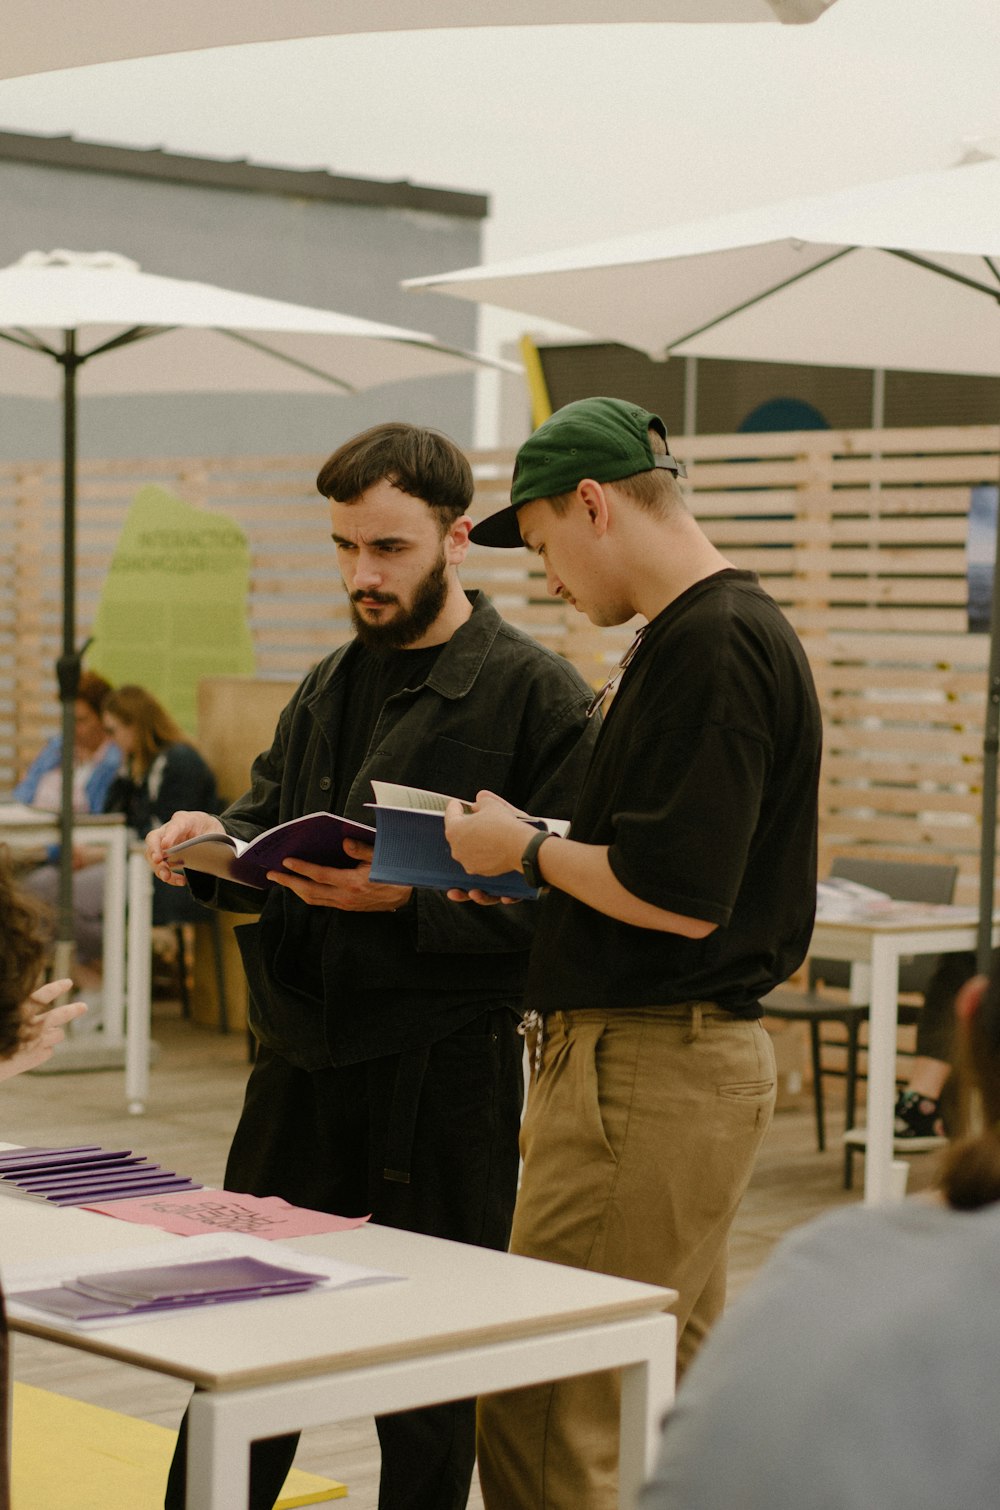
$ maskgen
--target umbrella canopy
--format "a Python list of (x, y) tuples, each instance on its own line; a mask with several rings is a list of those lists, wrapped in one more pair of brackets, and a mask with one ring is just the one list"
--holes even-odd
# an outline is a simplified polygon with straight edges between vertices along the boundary
[(352, 33), (546, 24), (776, 21), (800, 23), (815, 21), (835, 0), (509, 0), (500, 8), (480, 0), (381, 0), (377, 6), (370, 0), (284, 0), (279, 4), (249, 4), (242, 0), (142, 0), (77, 0), (69, 7), (64, 0), (6, 0), (0, 77), (10, 77), (123, 59), (238, 44)]
[[(651, 353), (1000, 376), (1000, 163), (992, 159), (825, 195), (810, 197), (564, 252), (410, 281), (409, 287), (427, 287), (587, 329), (591, 335), (639, 347)], [(994, 887), (998, 741), (1000, 721), (1000, 553), (996, 556), (984, 754), (979, 950), (980, 969), (989, 967)]]
[(0, 272), (0, 391), (31, 397), (55, 397), (61, 390), (61, 362), (37, 360), (62, 349), (65, 331), (77, 331), (78, 390), (85, 394), (154, 393), (189, 391), (268, 392), (351, 392), (381, 383), (468, 370), (470, 366), (513, 368), (442, 344), (431, 335), (332, 311), (301, 306), (199, 283), (142, 272), (136, 263), (115, 253), (31, 252)]
[(673, 353), (733, 358), (990, 375), (1000, 374), (1000, 319), (992, 326), (982, 296), (986, 293), (995, 312), (1000, 283), (1000, 162), (990, 160), (777, 204), (557, 252), (410, 281), (408, 288), (429, 288), (584, 329), (592, 336), (635, 346), (658, 358)]
[(35, 397), (63, 397), (63, 628), (58, 674), (62, 712), (61, 880), (56, 974), (70, 975), (72, 950), (72, 772), (74, 708), (80, 668), (75, 619), (76, 408), (78, 394), (197, 391), (352, 392), (361, 387), (482, 366), (518, 369), (439, 344), (429, 335), (321, 309), (314, 309), (188, 281), (143, 273), (135, 262), (113, 253), (31, 252), (0, 273), (0, 391)]

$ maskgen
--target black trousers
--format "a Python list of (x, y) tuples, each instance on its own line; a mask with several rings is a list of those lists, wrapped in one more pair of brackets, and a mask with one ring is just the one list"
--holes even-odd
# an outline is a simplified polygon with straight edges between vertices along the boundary
[[(248, 1082), (244, 1106), (226, 1168), (225, 1188), (260, 1195), (278, 1195), (295, 1204), (345, 1215), (371, 1215), (376, 1223), (500, 1250), (507, 1248), (516, 1191), (519, 1123), (523, 1090), (522, 1047), (514, 1004), (493, 1007), (429, 1048), (345, 1067), (306, 1073), (262, 1047)], [(464, 1400), (376, 1418), (382, 1456), (379, 1510), (465, 1510), (475, 1458), (475, 1401)], [(295, 1435), (254, 1442), (251, 1451), (249, 1510), (272, 1510), (299, 1441)], [(169, 1475), (165, 1510), (184, 1510), (187, 1432), (184, 1418)]]

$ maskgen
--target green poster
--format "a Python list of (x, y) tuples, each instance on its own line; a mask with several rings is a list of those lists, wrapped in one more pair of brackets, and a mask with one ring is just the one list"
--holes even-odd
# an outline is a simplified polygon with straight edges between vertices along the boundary
[(151, 484), (138, 492), (125, 521), (100, 599), (86, 664), (116, 685), (137, 682), (155, 695), (189, 734), (196, 734), (197, 683), (204, 676), (253, 674), (255, 667), (247, 610), (249, 582), (249, 550), (245, 534), (229, 518), (197, 509), (161, 487)]

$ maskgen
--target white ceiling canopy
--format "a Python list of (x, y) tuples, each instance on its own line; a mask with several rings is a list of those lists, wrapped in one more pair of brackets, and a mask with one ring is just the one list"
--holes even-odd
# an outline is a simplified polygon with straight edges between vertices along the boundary
[(4, 0), (0, 44), (0, 77), (13, 77), (125, 59), (243, 44), (342, 34), (458, 28), (596, 23), (729, 22), (781, 21), (792, 24), (814, 22), (835, 0), (504, 0), (502, 7), (478, 0), (288, 0), (115, 0)]
[(1000, 363), (1000, 162), (992, 159), (743, 211), (595, 244), (409, 281), (406, 287), (431, 289), (571, 326), (593, 337), (637, 347), (658, 358), (671, 353), (754, 360), (999, 375)]

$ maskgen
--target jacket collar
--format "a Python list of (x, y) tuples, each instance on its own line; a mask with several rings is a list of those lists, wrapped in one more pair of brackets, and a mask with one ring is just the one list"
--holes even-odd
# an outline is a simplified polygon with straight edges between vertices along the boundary
[[(472, 613), (444, 645), (424, 683), (441, 696), (454, 700), (466, 696), (473, 686), (501, 627), (503, 620), (486, 595), (477, 589), (465, 593), (472, 606)], [(357, 640), (353, 639), (334, 654), (324, 678), (307, 700), (308, 706), (315, 708), (348, 675), (357, 647)]]

